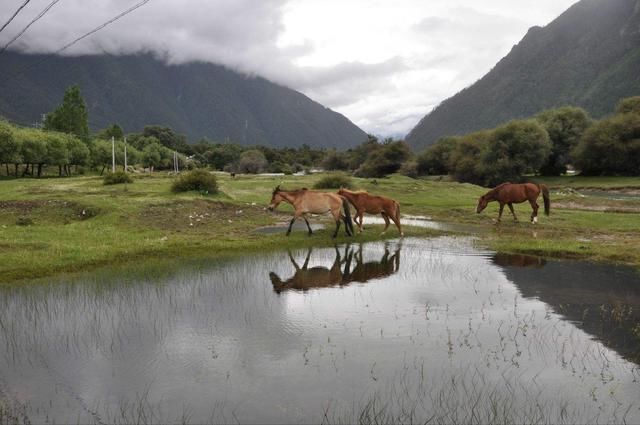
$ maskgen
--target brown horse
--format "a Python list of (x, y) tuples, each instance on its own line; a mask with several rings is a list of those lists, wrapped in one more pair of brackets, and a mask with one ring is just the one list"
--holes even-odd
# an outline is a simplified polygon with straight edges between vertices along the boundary
[(333, 264), (331, 268), (322, 267), (318, 266), (309, 268), (308, 265), (312, 250), (311, 248), (308, 249), (307, 256), (301, 268), (297, 263), (289, 250), (289, 257), (295, 269), (294, 275), (288, 279), (284, 281), (274, 272), (270, 272), (269, 276), (272, 283), (274, 291), (278, 293), (288, 290), (292, 290), (308, 291), (309, 289), (335, 286), (342, 284), (343, 276), (341, 268), (341, 256), (336, 246), (335, 248), (336, 256)]
[(297, 190), (289, 191), (282, 190), (279, 185), (273, 190), (271, 201), (268, 208), (271, 212), (283, 201), (292, 205), (295, 210), (294, 216), (290, 222), (286, 235), (288, 236), (296, 219), (303, 217), (307, 225), (309, 236), (313, 233), (307, 218), (308, 214), (324, 214), (330, 212), (333, 216), (336, 223), (336, 228), (332, 238), (336, 238), (341, 223), (341, 219), (344, 220), (346, 233), (349, 237), (353, 235), (353, 226), (348, 201), (344, 198), (333, 193), (321, 192), (309, 190), (305, 188)]
[[(330, 268), (320, 266), (308, 267), (311, 251), (310, 247), (302, 267), (298, 265), (290, 252), (289, 257), (295, 269), (294, 275), (283, 281), (275, 272), (270, 272), (269, 276), (275, 292), (280, 293), (284, 291), (293, 290), (306, 292), (311, 289), (332, 287), (349, 285), (354, 282), (365, 283), (373, 279), (380, 279), (391, 275), (399, 271), (400, 263), (400, 245), (392, 255), (386, 245), (382, 260), (378, 261), (363, 262), (362, 245), (361, 243), (358, 252), (354, 252), (349, 244), (345, 248), (345, 257), (343, 261), (336, 245), (335, 248), (335, 260)], [(344, 262), (344, 270), (340, 269)], [(355, 265), (351, 264), (355, 261)]]
[(363, 217), (365, 212), (371, 214), (381, 214), (385, 222), (385, 227), (382, 233), (386, 232), (390, 224), (390, 218), (394, 222), (402, 236), (404, 235), (401, 227), (400, 218), (400, 206), (398, 202), (392, 199), (380, 196), (374, 196), (365, 191), (351, 191), (342, 187), (337, 193), (349, 200), (356, 210), (354, 220), (358, 226), (360, 233), (363, 229)]
[(498, 222), (500, 222), (505, 203), (508, 206), (514, 218), (514, 221), (518, 221), (513, 208), (513, 203), (521, 203), (528, 200), (533, 210), (531, 217), (531, 224), (537, 223), (537, 215), (539, 206), (536, 201), (541, 191), (543, 195), (545, 214), (548, 216), (550, 212), (550, 201), (548, 188), (543, 184), (526, 183), (520, 184), (503, 183), (480, 197), (478, 203), (476, 211), (479, 213), (485, 209), (489, 202), (498, 201), (500, 206), (499, 211)]

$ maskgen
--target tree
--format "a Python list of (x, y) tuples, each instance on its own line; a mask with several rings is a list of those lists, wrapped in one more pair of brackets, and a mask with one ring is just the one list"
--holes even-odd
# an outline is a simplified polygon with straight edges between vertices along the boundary
[(112, 136), (116, 140), (122, 140), (124, 137), (124, 133), (122, 128), (117, 124), (115, 123), (110, 126), (100, 131), (96, 135), (96, 137), (102, 139), (107, 140), (111, 140)]
[(65, 133), (73, 134), (84, 140), (88, 140), (89, 135), (88, 122), (88, 115), (85, 102), (82, 96), (78, 85), (73, 85), (66, 90), (64, 96), (62, 105), (47, 115), (45, 121), (44, 126), (45, 130), (59, 131)]
[(369, 134), (366, 141), (354, 148), (347, 151), (347, 155), (348, 159), (349, 169), (354, 170), (358, 169), (366, 160), (368, 156), (382, 147), (378, 140), (375, 136)]
[(326, 170), (341, 170), (343, 171), (348, 169), (348, 164), (344, 154), (338, 153), (335, 149), (331, 149), (333, 150), (328, 151), (326, 155), (321, 164), (322, 167)]
[(25, 165), (25, 169), (23, 175), (29, 173), (29, 166), (31, 166), (31, 175), (33, 175), (33, 169), (34, 165), (38, 164), (37, 176), (41, 177), (42, 166), (46, 163), (47, 153), (47, 147), (44, 138), (44, 133), (38, 130), (22, 128), (15, 132), (16, 137), (20, 138), (21, 144), (21, 156)]
[(144, 167), (149, 168), (151, 172), (156, 167), (160, 166), (162, 163), (162, 158), (161, 145), (157, 144), (150, 144), (143, 149), (141, 156), (141, 161)]
[(53, 165), (57, 165), (59, 169), (59, 176), (61, 177), (63, 173), (63, 166), (65, 169), (69, 162), (69, 154), (66, 140), (63, 134), (50, 132), (45, 134), (46, 140), (46, 156), (45, 163)]
[(469, 134), (461, 137), (456, 144), (449, 157), (450, 171), (456, 180), (460, 182), (467, 182), (477, 184), (484, 184), (481, 163), (481, 156), (487, 145), (491, 136), (491, 131), (486, 130)]
[(576, 167), (580, 170), (583, 175), (640, 175), (640, 114), (632, 113), (621, 113), (609, 118), (597, 122), (586, 131), (581, 141), (573, 152)]
[(237, 166), (237, 171), (241, 173), (250, 173), (255, 174), (263, 172), (268, 163), (263, 153), (259, 150), (255, 149), (251, 149), (246, 151), (241, 154)]
[(403, 141), (394, 141), (381, 146), (368, 155), (366, 161), (356, 170), (356, 175), (363, 177), (382, 177), (397, 172), (405, 161), (412, 157), (412, 153), (410, 147)]
[(631, 97), (623, 99), (618, 103), (616, 110), (617, 113), (622, 114), (631, 113), (640, 114), (640, 96), (634, 96), (636, 97)]
[(592, 122), (585, 110), (581, 108), (567, 106), (561, 108), (544, 111), (536, 116), (536, 120), (544, 127), (548, 134), (552, 145), (551, 152), (547, 161), (540, 169), (540, 173), (544, 175), (559, 175), (565, 173), (568, 165), (571, 161), (570, 157), (570, 153), (577, 145), (586, 129), (590, 126)]
[(19, 139), (15, 137), (12, 127), (7, 123), (0, 121), (0, 164), (4, 163), (6, 168), (6, 174), (9, 175), (9, 164), (15, 164), (15, 176), (17, 177), (18, 164), (22, 162), (21, 153), (21, 145)]
[(69, 155), (69, 165), (78, 167), (79, 166), (83, 166), (89, 164), (90, 154), (90, 150), (87, 145), (74, 136), (68, 135), (66, 139), (67, 148)]
[(108, 165), (112, 163), (112, 146), (110, 141), (96, 139), (91, 142), (90, 147), (90, 161), (93, 167), (103, 166), (100, 173), (101, 176), (103, 174), (105, 169)]
[(486, 185), (494, 186), (507, 181), (514, 182), (520, 180), (522, 175), (531, 172), (535, 172), (547, 161), (551, 151), (551, 144), (548, 134), (540, 124), (533, 120), (514, 120), (494, 130), (489, 138), (487, 146), (481, 155), (481, 171)]
[(147, 137), (153, 137), (157, 139), (161, 145), (173, 150), (177, 150), (184, 151), (188, 147), (185, 136), (178, 134), (171, 128), (157, 125), (152, 125), (148, 126), (145, 126), (142, 133), (142, 136)]
[(417, 158), (416, 171), (418, 175), (444, 175), (449, 174), (451, 170), (450, 157), (460, 139), (457, 137), (446, 137), (439, 140), (433, 145), (423, 151)]

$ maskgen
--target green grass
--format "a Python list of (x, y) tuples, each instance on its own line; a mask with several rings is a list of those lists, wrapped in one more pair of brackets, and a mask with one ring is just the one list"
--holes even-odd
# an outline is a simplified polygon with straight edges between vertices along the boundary
[[(204, 255), (211, 256), (236, 255), (249, 252), (310, 246), (332, 246), (332, 224), (308, 238), (305, 232), (294, 232), (288, 238), (281, 234), (258, 234), (256, 228), (285, 221), (291, 217), (292, 208), (283, 204), (274, 215), (263, 208), (269, 203), (272, 189), (279, 184), (286, 188), (311, 187), (324, 176), (237, 176), (234, 180), (225, 174), (217, 174), (220, 193), (214, 196), (204, 196), (194, 192), (175, 194), (170, 189), (174, 178), (163, 174), (134, 176), (134, 185), (103, 186), (101, 178), (95, 176), (52, 179), (24, 179), (0, 181), (0, 281), (9, 282), (34, 278), (150, 259), (176, 260)], [(395, 198), (401, 203), (402, 213), (425, 215), (446, 223), (461, 223), (478, 229), (478, 244), (502, 251), (619, 262), (640, 266), (640, 214), (584, 210), (593, 206), (640, 207), (640, 202), (587, 198), (552, 190), (552, 216), (540, 216), (540, 224), (534, 226), (526, 222), (531, 209), (525, 204), (515, 206), (522, 223), (513, 223), (507, 211), (500, 226), (493, 225), (493, 220), (497, 215), (497, 204), (491, 204), (483, 214), (475, 214), (476, 199), (487, 190), (473, 185), (433, 180), (415, 180), (399, 175), (384, 179), (353, 179), (355, 188)], [(378, 240), (381, 226), (369, 226), (365, 233), (356, 237), (358, 241)], [(622, 178), (618, 181), (606, 179), (607, 187), (633, 187), (633, 179)], [(433, 236), (436, 232), (414, 228), (405, 228), (407, 236)], [(31, 218), (33, 225), (21, 227), (15, 223), (23, 217)], [(566, 184), (578, 188), (581, 181), (571, 180)], [(397, 237), (396, 229), (391, 229), (385, 237)], [(341, 228), (338, 242), (347, 241)], [(584, 183), (590, 187), (595, 185), (594, 180)], [(640, 179), (635, 179), (636, 186), (640, 188)]]

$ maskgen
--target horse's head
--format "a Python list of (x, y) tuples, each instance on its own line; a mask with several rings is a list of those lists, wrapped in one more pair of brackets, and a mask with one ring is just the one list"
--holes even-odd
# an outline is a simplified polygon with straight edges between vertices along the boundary
[(268, 207), (269, 211), (273, 211), (284, 199), (281, 194), (280, 185), (278, 185), (273, 191), (272, 193), (272, 197), (270, 203)]
[(477, 213), (481, 213), (487, 206), (489, 201), (488, 200), (484, 195), (479, 198), (479, 199), (476, 210)]

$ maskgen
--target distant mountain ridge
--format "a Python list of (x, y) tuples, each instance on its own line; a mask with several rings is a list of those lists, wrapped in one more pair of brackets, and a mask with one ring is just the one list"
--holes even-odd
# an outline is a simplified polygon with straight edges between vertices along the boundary
[[(156, 124), (170, 126), (179, 133), (186, 134), (192, 143), (204, 136), (219, 142), (232, 141), (247, 145), (260, 144), (277, 147), (296, 147), (305, 144), (314, 147), (332, 147), (345, 148), (355, 146), (366, 140), (366, 133), (342, 115), (323, 106), (300, 93), (258, 77), (246, 76), (221, 66), (205, 63), (191, 63), (180, 65), (168, 65), (148, 54), (119, 56), (99, 55), (71, 57), (34, 55), (6, 52), (0, 58), (0, 115), (24, 123), (39, 121), (42, 113), (49, 112), (61, 103), (65, 88), (73, 84), (79, 84), (88, 107), (91, 130), (103, 128), (115, 122), (119, 124), (128, 132), (141, 131), (144, 125)], [(18, 77), (5, 81), (8, 77), (46, 57), (46, 63), (28, 68)]]
[(491, 128), (511, 119), (529, 117), (544, 109), (568, 105), (581, 106), (597, 119), (612, 112), (619, 99), (640, 94), (640, 0), (582, 0), (571, 7), (547, 26), (531, 28), (522, 40), (483, 78), (442, 103), (422, 119), (405, 138), (414, 149), (421, 149), (448, 135), (459, 135), (486, 128)]

